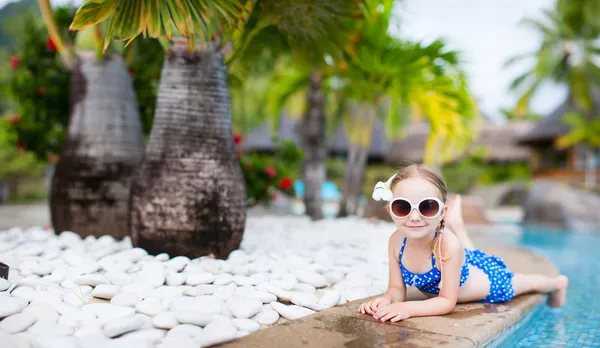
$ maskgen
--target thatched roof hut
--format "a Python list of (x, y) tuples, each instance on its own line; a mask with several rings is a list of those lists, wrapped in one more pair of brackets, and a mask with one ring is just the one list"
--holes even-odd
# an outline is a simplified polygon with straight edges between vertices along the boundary
[[(514, 162), (527, 161), (529, 154), (529, 149), (518, 144), (518, 139), (533, 128), (535, 122), (529, 121), (513, 121), (503, 124), (496, 124), (488, 122), (483, 124), (476, 141), (471, 147), (472, 149), (483, 147), (486, 149), (486, 159), (490, 162)], [(424, 123), (411, 126), (408, 131), (408, 135), (398, 141), (393, 143), (389, 152), (385, 159), (388, 163), (417, 162), (422, 162), (424, 157), (426, 143), (430, 130), (428, 124)]]
[[(243, 151), (248, 152), (269, 152), (274, 150), (274, 144), (272, 140), (273, 135), (269, 125), (265, 123), (252, 131), (244, 137), (242, 144)], [(384, 125), (378, 120), (376, 120), (374, 126), (371, 145), (369, 155), (369, 160), (382, 160), (389, 150), (389, 143), (386, 138), (385, 134)], [(280, 120), (279, 129), (276, 135), (282, 140), (291, 141), (299, 146), (301, 141), (300, 136), (300, 120), (295, 120), (287, 116), (283, 116)], [(330, 156), (346, 156), (348, 148), (348, 140), (343, 126), (339, 126), (335, 133), (328, 141), (328, 151)]]

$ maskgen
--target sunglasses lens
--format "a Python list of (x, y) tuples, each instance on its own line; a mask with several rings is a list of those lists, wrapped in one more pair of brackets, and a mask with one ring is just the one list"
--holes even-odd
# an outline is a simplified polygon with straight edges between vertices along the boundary
[(440, 207), (439, 203), (435, 200), (431, 199), (427, 199), (422, 201), (419, 205), (419, 212), (425, 217), (434, 217), (439, 211)]
[(404, 217), (409, 215), (411, 211), (411, 205), (408, 201), (400, 199), (393, 201), (391, 207), (393, 214), (398, 217)]

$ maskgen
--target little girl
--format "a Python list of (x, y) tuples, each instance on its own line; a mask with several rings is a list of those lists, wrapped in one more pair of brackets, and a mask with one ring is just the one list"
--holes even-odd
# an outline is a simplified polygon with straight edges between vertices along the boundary
[[(565, 303), (568, 278), (563, 275), (552, 277), (536, 274), (513, 274), (499, 256), (489, 256), (474, 247), (466, 232), (462, 218), (460, 196), (456, 196), (446, 207), (447, 186), (441, 176), (425, 165), (411, 165), (401, 169), (385, 183), (379, 182), (374, 188), (373, 199), (388, 201), (387, 209), (398, 229), (391, 235), (389, 242), (389, 286), (384, 295), (360, 305), (358, 312), (371, 315), (377, 320), (394, 322), (412, 317), (443, 315), (452, 312), (457, 303), (477, 301), (491, 303), (506, 302), (521, 294), (533, 292), (548, 293), (548, 306), (559, 307)], [(430, 299), (404, 302), (407, 285), (416, 287)]]

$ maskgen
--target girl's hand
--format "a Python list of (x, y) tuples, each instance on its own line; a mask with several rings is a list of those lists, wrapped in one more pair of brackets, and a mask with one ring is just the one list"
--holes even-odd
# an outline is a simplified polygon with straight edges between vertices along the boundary
[(407, 319), (411, 316), (405, 308), (405, 304), (401, 302), (390, 304), (381, 308), (379, 308), (373, 316), (374, 318), (383, 322), (389, 320), (392, 322), (396, 322), (402, 320)]
[(377, 310), (380, 307), (386, 306), (390, 304), (391, 300), (386, 296), (380, 296), (368, 302), (361, 304), (358, 310), (359, 313), (373, 315)]

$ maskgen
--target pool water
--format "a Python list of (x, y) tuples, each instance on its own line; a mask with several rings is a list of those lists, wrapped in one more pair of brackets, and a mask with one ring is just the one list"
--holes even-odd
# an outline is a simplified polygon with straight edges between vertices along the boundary
[(600, 347), (600, 234), (578, 233), (574, 231), (556, 230), (537, 227), (524, 227), (522, 235), (505, 237), (507, 240), (528, 248), (534, 252), (550, 259), (562, 273), (567, 275), (570, 280), (566, 304), (563, 308), (555, 309), (544, 305), (534, 313), (530, 320), (514, 333), (501, 347), (534, 347), (538, 348), (549, 347)]

